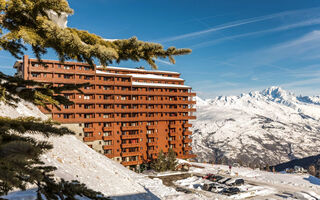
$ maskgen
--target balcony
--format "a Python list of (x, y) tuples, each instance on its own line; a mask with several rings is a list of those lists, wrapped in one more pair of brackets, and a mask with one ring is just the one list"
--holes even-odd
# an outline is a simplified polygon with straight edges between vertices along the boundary
[(113, 129), (112, 125), (111, 127), (103, 127), (103, 131), (112, 131)]
[(184, 149), (182, 150), (187, 151), (192, 150), (192, 147), (191, 146), (187, 146), (182, 148)]
[(122, 152), (121, 155), (123, 157), (134, 156), (138, 156), (142, 154), (141, 152), (137, 151), (135, 152)]
[(91, 142), (97, 140), (95, 137), (91, 136), (89, 137), (84, 137), (83, 140), (85, 142)]
[(186, 123), (184, 124), (183, 125), (184, 128), (192, 127), (192, 124)]
[(138, 126), (123, 126), (122, 125), (121, 130), (138, 130), (142, 127)]
[(147, 150), (148, 154), (157, 154), (158, 152), (158, 151), (154, 149), (152, 150)]
[(158, 143), (154, 142), (149, 142), (148, 141), (147, 146), (154, 146)]
[(172, 136), (178, 136), (178, 133), (176, 132), (170, 132), (169, 135)]
[(157, 126), (155, 125), (147, 125), (147, 129), (156, 129)]
[(107, 140), (112, 140), (114, 138), (111, 134), (110, 136), (103, 136), (102, 139), (106, 141)]
[(192, 139), (190, 138), (185, 138), (184, 140), (183, 138), (183, 143), (191, 143), (192, 141)]
[(83, 128), (83, 131), (86, 132), (94, 132), (96, 130), (92, 127), (88, 128)]
[(176, 140), (173, 140), (169, 141), (169, 144), (177, 144), (179, 142)]
[(121, 135), (121, 138), (124, 139), (132, 139), (139, 138), (139, 134), (134, 134), (130, 135), (128, 134), (126, 135)]
[(152, 138), (157, 137), (157, 134), (153, 133), (149, 134), (147, 134), (148, 139), (149, 138)]
[(136, 165), (140, 164), (143, 162), (139, 162), (138, 160), (134, 161), (124, 161), (120, 163), (125, 166)]
[(192, 135), (192, 132), (188, 130), (187, 130), (183, 132), (183, 135)]
[(138, 143), (130, 143), (126, 144), (121, 144), (122, 148), (126, 148), (135, 147), (140, 147), (140, 144)]
[(103, 148), (104, 150), (113, 149), (113, 145), (103, 145)]
[(180, 124), (169, 124), (170, 129), (171, 128), (175, 128), (179, 127)]

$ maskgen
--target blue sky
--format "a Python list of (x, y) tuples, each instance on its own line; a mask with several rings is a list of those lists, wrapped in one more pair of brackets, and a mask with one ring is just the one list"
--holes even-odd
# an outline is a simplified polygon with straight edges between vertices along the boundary
[[(160, 1), (150, 0), (69, 0), (70, 5), (75, 11), (74, 15), (69, 17), (67, 26), (84, 29), (109, 39), (122, 39), (136, 36), (141, 40), (153, 42), (159, 42), (166, 47), (173, 46), (180, 48), (190, 48), (194, 51), (191, 55), (176, 57), (176, 65), (170, 65), (166, 60), (158, 62), (159, 70), (179, 71), (188, 84), (202, 97), (213, 97), (221, 95), (237, 95), (244, 92), (263, 89), (275, 85), (298, 94), (307, 95), (320, 95), (320, 0), (314, 0), (240, 0), (201, 0), (164, 0)], [(0, 70), (9, 74), (15, 73), (12, 67), (15, 59), (3, 50), (0, 54), (1, 63)], [(147, 66), (145, 63), (122, 62), (119, 66), (128, 67)], [(50, 52), (45, 58), (57, 59), (54, 53)]]

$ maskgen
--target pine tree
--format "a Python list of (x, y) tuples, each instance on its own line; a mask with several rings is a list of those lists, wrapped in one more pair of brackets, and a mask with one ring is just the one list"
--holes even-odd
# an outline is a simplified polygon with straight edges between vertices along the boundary
[[(16, 58), (20, 58), (30, 46), (34, 54), (41, 62), (42, 55), (46, 53), (48, 48), (54, 49), (62, 62), (70, 59), (88, 63), (92, 66), (97, 59), (102, 66), (115, 62), (119, 62), (127, 60), (138, 61), (143, 60), (150, 64), (152, 68), (156, 69), (155, 58), (168, 58), (171, 63), (175, 63), (174, 56), (182, 55), (190, 53), (191, 49), (177, 49), (173, 47), (165, 49), (159, 44), (140, 41), (135, 37), (127, 39), (111, 41), (85, 31), (61, 26), (51, 18), (50, 13), (55, 13), (59, 16), (65, 13), (71, 15), (73, 11), (66, 0), (0, 0), (0, 49), (8, 51)], [(67, 182), (63, 180), (53, 180), (52, 175), (55, 167), (45, 166), (39, 156), (53, 147), (45, 141), (39, 141), (25, 134), (40, 133), (48, 137), (54, 135), (59, 136), (73, 133), (65, 128), (58, 128), (56, 123), (33, 118), (23, 118), (13, 119), (0, 117), (0, 195), (4, 195), (16, 188), (24, 190), (28, 184), (34, 184), (38, 186), (38, 199), (42, 200), (44, 195), (47, 199), (76, 199), (76, 195), (96, 199), (106, 199), (102, 195), (87, 188), (77, 181)], [(49, 84), (43, 84), (32, 81), (27, 81), (0, 73), (0, 101), (15, 107), (20, 98), (45, 107), (50, 104), (59, 108), (60, 105), (69, 105), (74, 104), (63, 96), (58, 94), (63, 91), (78, 89), (84, 85), (67, 85), (59, 88)], [(165, 158), (162, 151), (160, 152), (157, 166), (160, 171), (166, 170), (163, 163)]]
[(166, 171), (167, 167), (166, 158), (162, 150), (160, 150), (160, 152), (158, 154), (157, 159), (153, 160), (151, 163), (151, 169), (152, 169), (158, 172), (162, 172)]
[(42, 55), (46, 53), (48, 48), (54, 49), (57, 53), (61, 61), (73, 59), (83, 62), (84, 61), (93, 64), (94, 59), (98, 59), (101, 65), (106, 65), (115, 62), (119, 63), (120, 61), (127, 60), (137, 61), (144, 60), (156, 69), (155, 59), (160, 58), (169, 58), (170, 63), (175, 63), (173, 56), (183, 55), (191, 52), (191, 49), (178, 49), (171, 47), (165, 50), (161, 44), (140, 41), (135, 37), (128, 39), (110, 41), (86, 31), (60, 26), (50, 17), (50, 13), (55, 13), (60, 16), (65, 13), (69, 15), (73, 14), (73, 10), (69, 6), (67, 0), (25, 0), (21, 1), (15, 0), (0, 0), (0, 29), (1, 33), (0, 42), (0, 46), (11, 53), (15, 57), (20, 57), (26, 49), (25, 43), (30, 45), (36, 57), (40, 59)]
[(166, 162), (167, 160), (167, 170), (171, 170), (172, 171), (176, 170), (176, 167), (178, 163), (176, 159), (176, 154), (172, 148), (171, 147), (168, 151), (167, 157)]

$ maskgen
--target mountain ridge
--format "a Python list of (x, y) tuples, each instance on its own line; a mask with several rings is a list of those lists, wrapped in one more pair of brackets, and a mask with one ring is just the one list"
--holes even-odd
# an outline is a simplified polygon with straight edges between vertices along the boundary
[(279, 87), (274, 86), (264, 90), (242, 94), (238, 96), (222, 96), (211, 99), (203, 100), (197, 96), (197, 119), (193, 122), (193, 144), (193, 151), (198, 157), (198, 161), (206, 161), (221, 162), (222, 160), (232, 162), (237, 162), (241, 160), (247, 163), (260, 164), (268, 164), (273, 165), (289, 161), (293, 159), (319, 154), (320, 152), (316, 146), (320, 144), (319, 133), (320, 135), (320, 98), (316, 96), (312, 97), (295, 96), (293, 93), (286, 91)]

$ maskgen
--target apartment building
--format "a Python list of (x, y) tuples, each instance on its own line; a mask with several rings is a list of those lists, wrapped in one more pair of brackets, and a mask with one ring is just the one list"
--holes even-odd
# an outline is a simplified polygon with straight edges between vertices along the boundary
[(83, 93), (76, 91), (66, 91), (62, 94), (76, 104), (69, 106), (63, 106), (59, 109), (49, 105), (51, 111), (39, 108), (54, 120), (63, 124), (76, 132), (78, 137), (92, 148), (108, 157), (113, 159), (130, 168), (134, 168), (157, 157), (160, 150), (167, 152), (170, 147), (176, 152), (178, 158), (187, 159), (194, 157), (191, 153), (191, 142), (189, 129), (191, 125), (188, 121), (194, 119), (193, 112), (195, 112), (193, 97), (195, 93), (191, 92), (191, 87), (184, 85), (184, 81), (177, 72), (138, 69), (128, 68), (95, 66), (91, 68), (87, 63), (67, 62), (62, 62), (51, 60), (44, 60), (40, 62), (36, 59), (30, 59), (25, 55), (22, 60), (16, 62), (14, 66), (17, 70), (16, 75), (25, 79), (62, 86), (68, 84), (91, 83), (86, 87), (81, 89)]

